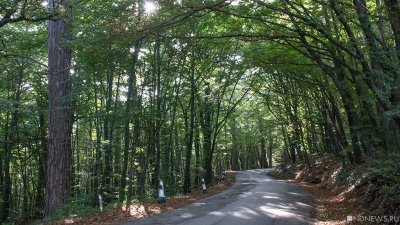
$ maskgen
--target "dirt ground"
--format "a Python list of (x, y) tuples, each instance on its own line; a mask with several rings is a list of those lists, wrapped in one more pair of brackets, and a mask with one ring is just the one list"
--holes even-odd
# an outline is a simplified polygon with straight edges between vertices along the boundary
[(230, 170), (227, 174), (226, 179), (217, 183), (213, 186), (207, 189), (207, 193), (203, 194), (201, 191), (197, 191), (189, 195), (180, 195), (168, 197), (166, 203), (158, 204), (159, 203), (136, 204), (132, 204), (128, 207), (124, 206), (119, 208), (108, 209), (102, 212), (99, 212), (77, 217), (70, 217), (63, 220), (45, 224), (48, 225), (62, 225), (66, 224), (83, 225), (101, 225), (120, 224), (122, 223), (136, 220), (165, 212), (169, 210), (179, 208), (199, 200), (219, 193), (231, 187), (235, 181), (235, 173)]

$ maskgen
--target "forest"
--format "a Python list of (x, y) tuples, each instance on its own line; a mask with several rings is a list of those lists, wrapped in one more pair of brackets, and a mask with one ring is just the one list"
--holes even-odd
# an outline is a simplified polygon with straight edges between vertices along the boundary
[(382, 180), (395, 182), (399, 175), (400, 142), (400, 0), (136, 0), (0, 0), (0, 223), (22, 224), (58, 213), (70, 208), (98, 207), (98, 195), (102, 195), (106, 204), (145, 201), (156, 196), (160, 179), (164, 181), (166, 194), (189, 193), (200, 186), (201, 177), (211, 184), (226, 170), (241, 170), (271, 167), (278, 163), (304, 163), (311, 167), (310, 155), (332, 154), (345, 166), (366, 165)]

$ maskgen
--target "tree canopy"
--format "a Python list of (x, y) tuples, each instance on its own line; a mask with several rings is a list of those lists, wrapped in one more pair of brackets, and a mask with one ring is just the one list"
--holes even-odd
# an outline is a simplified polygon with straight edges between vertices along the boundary
[[(198, 187), (203, 176), (208, 184), (214, 182), (225, 169), (237, 170), (272, 167), (276, 162), (309, 162), (309, 154), (334, 154), (345, 165), (365, 163), (377, 158), (399, 155), (400, 97), (400, 4), (398, 0), (216, 0), (143, 1), (139, 0), (85, 0), (12, 1), (0, 0), (0, 7), (0, 198), (0, 222), (23, 223), (47, 215), (62, 214), (78, 205), (90, 208), (98, 204), (97, 195), (102, 195), (106, 203), (126, 203), (156, 195), (159, 181), (163, 179), (167, 195), (190, 192)], [(55, 183), (53, 178), (61, 175), (63, 188), (54, 202), (46, 200)], [(57, 175), (51, 162), (59, 162), (56, 166), (61, 172)]]

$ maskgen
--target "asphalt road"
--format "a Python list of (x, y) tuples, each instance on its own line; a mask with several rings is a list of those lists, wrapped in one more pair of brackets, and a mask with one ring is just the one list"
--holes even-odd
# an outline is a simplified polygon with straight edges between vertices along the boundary
[(166, 224), (181, 225), (293, 225), (312, 224), (312, 212), (311, 199), (307, 192), (300, 187), (282, 180), (277, 180), (265, 175), (267, 170), (263, 169), (238, 172), (236, 179), (236, 183), (229, 189), (216, 195), (206, 198), (182, 208), (126, 224), (127, 225), (153, 225)]

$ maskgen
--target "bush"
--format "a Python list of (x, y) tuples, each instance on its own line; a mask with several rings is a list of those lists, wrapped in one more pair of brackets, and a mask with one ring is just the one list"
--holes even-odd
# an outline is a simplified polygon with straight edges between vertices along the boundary
[(368, 171), (370, 175), (370, 181), (366, 193), (366, 199), (368, 204), (372, 207), (386, 214), (394, 215), (398, 215), (400, 210), (400, 185), (398, 182), (400, 179), (400, 153), (393, 153), (383, 157), (379, 158), (372, 161), (369, 165)]
[(94, 207), (92, 206), (93, 196), (91, 195), (83, 195), (81, 196), (71, 197), (71, 198), (67, 200), (67, 202), (54, 210), (51, 215), (41, 220), (34, 223), (35, 224), (41, 224), (59, 220), (63, 219), (67, 217), (75, 216), (79, 216), (94, 212), (99, 211), (99, 207)]

